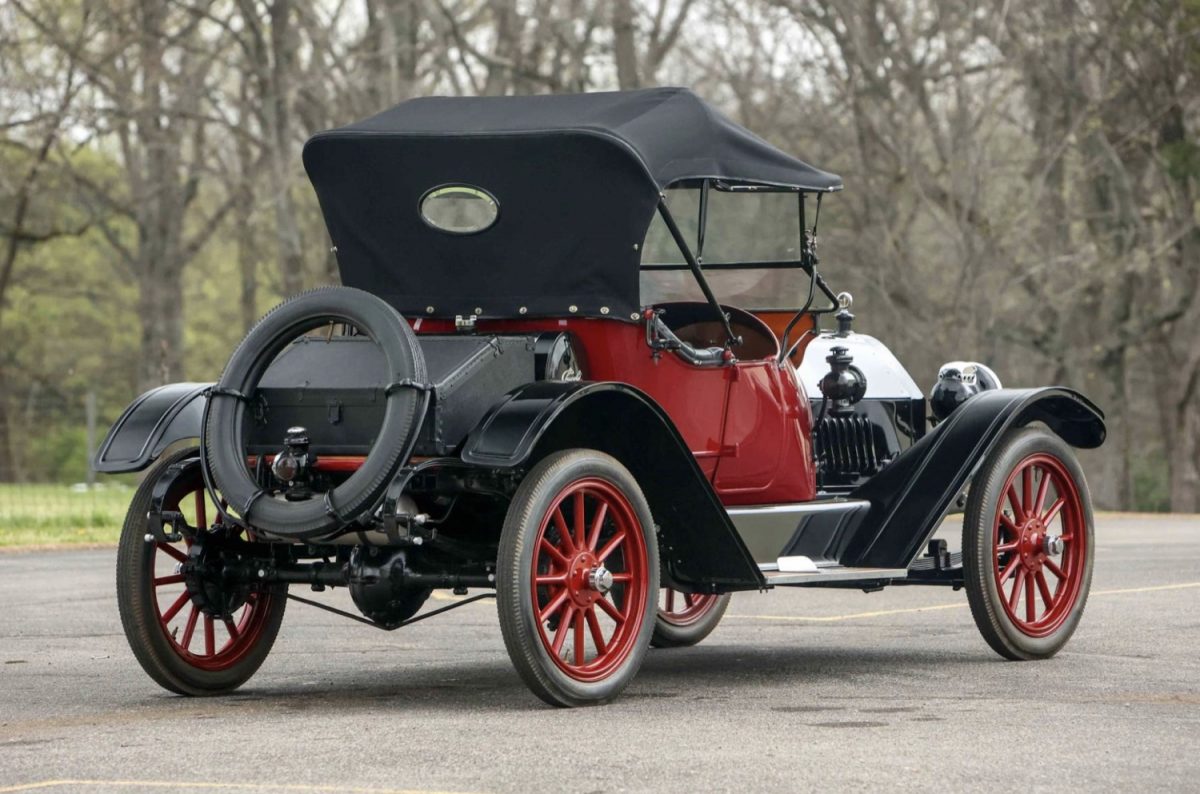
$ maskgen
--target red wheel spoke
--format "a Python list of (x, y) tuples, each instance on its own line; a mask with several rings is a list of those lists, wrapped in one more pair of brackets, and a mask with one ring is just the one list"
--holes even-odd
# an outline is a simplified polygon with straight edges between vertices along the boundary
[(1026, 515), (1015, 485), (1015, 484), (1009, 486), (1007, 493), (1008, 500), (1013, 510), (1013, 514), (1016, 524), (1024, 524), (1026, 520)]
[(1053, 607), (1054, 601), (1054, 597), (1049, 588), (1047, 581), (1043, 572), (1039, 570), (1035, 574), (1036, 582), (1043, 602), (1047, 611)]
[(1053, 574), (1061, 580), (1065, 580), (1067, 578), (1065, 572), (1053, 560), (1047, 559), (1044, 562), (1045, 567), (1050, 570)]
[(1022, 505), (1024, 513), (1027, 518), (1032, 515), (1036, 515), (1033, 504), (1033, 476), (1036, 466), (1027, 466), (1022, 473)]
[(555, 584), (564, 585), (566, 584), (568, 575), (565, 572), (560, 574), (547, 574), (535, 576), (535, 583), (539, 585), (546, 585)]
[(565, 552), (569, 555), (575, 555), (576, 549), (570, 531), (569, 527), (562, 512), (561, 505), (555, 509), (554, 519), (555, 523), (559, 530), (560, 542)]
[(1019, 602), (1020, 596), (1026, 576), (1025, 568), (1018, 568), (1014, 586), (1009, 596), (1008, 603), (1010, 610), (1015, 611)]
[(574, 661), (576, 666), (583, 666), (585, 659), (585, 622), (583, 617), (582, 610), (575, 612), (574, 619)]
[(632, 574), (625, 572), (620, 573), (613, 573), (612, 578), (614, 583), (627, 583), (632, 582), (633, 578)]
[(573, 541), (577, 549), (581, 549), (585, 548), (585, 534), (586, 530), (585, 513), (585, 496), (586, 492), (581, 490), (575, 494), (574, 505), (574, 530)]
[(592, 551), (596, 550), (602, 528), (607, 517), (608, 507), (607, 502), (601, 502), (594, 517), (590, 534), (587, 543), (587, 548)]
[(597, 553), (597, 557), (600, 562), (605, 561), (611, 554), (625, 539), (625, 533), (621, 532), (610, 539), (601, 551)]
[(1014, 556), (1007, 564), (1003, 571), (1000, 573), (999, 582), (1002, 585), (1007, 582), (1019, 565), (1020, 563), (1020, 557)]
[(1026, 574), (1025, 580), (1026, 619), (1031, 623), (1035, 621), (1037, 616), (1035, 596), (1035, 586), (1034, 577), (1030, 574)]
[(1018, 548), (1019, 543), (1015, 541), (997, 545), (995, 550), (997, 554), (1014, 551)]
[(224, 618), (223, 621), (232, 641), (236, 641), (240, 637), (240, 633), (237, 628), (233, 620), (229, 618)]
[(694, 606), (694, 598), (693, 594), (687, 593), (683, 593), (683, 596), (686, 606), (690, 608), (690, 607)]
[(547, 605), (539, 614), (539, 621), (545, 621), (557, 611), (566, 603), (569, 597), (569, 591), (564, 587)]
[(1042, 469), (1042, 477), (1038, 489), (1036, 499), (1031, 508), (1030, 514), (1036, 516), (1041, 515), (1044, 507), (1046, 497), (1051, 479), (1051, 475), (1049, 471)]
[(189, 592), (184, 591), (161, 617), (161, 621), (164, 627), (169, 623), (190, 600)]
[(594, 643), (597, 650), (598, 655), (603, 655), (607, 649), (602, 630), (595, 612), (594, 607), (589, 607), (585, 613), (588, 626)]
[(216, 652), (215, 643), (215, 631), (214, 618), (210, 615), (205, 614), (204, 620), (205, 655), (214, 656)]
[(198, 608), (193, 605), (189, 614), (185, 627), (182, 640), (179, 644), (185, 651), (189, 648), (193, 638), (198, 618), (200, 613)]
[(206, 517), (205, 492), (203, 488), (195, 492), (196, 525), (198, 529), (206, 529), (208, 525)]
[(597, 600), (596, 603), (619, 625), (623, 624), (626, 620), (626, 616), (610, 601), (605, 597)]
[(173, 546), (162, 542), (157, 543), (157, 548), (176, 560), (180, 562), (187, 562), (187, 556), (181, 551)]
[(540, 542), (540, 547), (555, 560), (554, 561), (564, 568), (569, 566), (569, 561), (567, 557), (563, 555), (559, 549), (553, 545), (550, 541), (543, 537)]
[(1051, 506), (1042, 519), (1043, 524), (1048, 527), (1061, 510), (1065, 504), (1065, 500), (1060, 496)]
[(1011, 538), (1015, 539), (1019, 538), (1020, 532), (1019, 530), (1010, 517), (1001, 512), (1000, 517), (1000, 522), (1002, 526), (1009, 534)]
[(185, 581), (184, 575), (179, 574), (178, 574), (154, 578), (154, 587), (159, 587), (171, 584), (181, 583)]
[(555, 655), (559, 655), (569, 632), (570, 626), (574, 619), (574, 608), (568, 604), (566, 612), (560, 619), (552, 646), (552, 650)]

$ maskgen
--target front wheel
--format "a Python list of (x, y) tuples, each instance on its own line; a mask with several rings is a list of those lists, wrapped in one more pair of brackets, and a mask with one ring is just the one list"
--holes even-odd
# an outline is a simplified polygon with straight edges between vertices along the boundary
[(519, 487), (508, 510), (500, 542), (497, 578), (497, 606), (505, 645), (521, 678), (538, 697), (555, 707), (599, 704), (615, 698), (634, 677), (645, 655), (653, 628), (658, 586), (659, 559), (654, 526), (646, 500), (631, 473), (614, 458), (595, 450), (577, 449), (552, 454), (535, 466)]
[[(221, 540), (237, 540), (227, 528), (209, 532), (208, 519), (215, 509), (207, 497), (197, 465), (186, 465), (199, 454), (192, 448), (162, 459), (148, 474), (134, 495), (120, 538), (117, 563), (117, 594), (121, 621), (132, 652), (148, 675), (166, 690), (183, 695), (210, 695), (232, 691), (251, 677), (263, 663), (279, 631), (286, 604), (286, 585), (231, 587), (217, 575), (184, 574), (183, 569), (190, 560), (214, 571), (222, 562)], [(203, 545), (189, 538), (176, 543), (146, 542), (147, 516), (156, 483), (171, 467), (180, 466), (166, 493), (163, 510), (182, 512), (187, 523), (207, 538)]]
[(964, 578), (972, 614), (983, 637), (998, 654), (1014, 661), (1048, 658), (1062, 648), (1077, 627), (1087, 599), (1092, 575), (1094, 524), (1090, 497), (1082, 471), (1070, 447), (1052, 432), (1029, 427), (1008, 433), (988, 459), (972, 484), (964, 518), (963, 537)]

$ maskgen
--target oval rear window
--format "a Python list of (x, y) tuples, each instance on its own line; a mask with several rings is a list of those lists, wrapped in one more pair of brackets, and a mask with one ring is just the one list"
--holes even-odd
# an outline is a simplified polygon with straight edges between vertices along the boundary
[(498, 218), (499, 206), (496, 198), (483, 188), (462, 184), (454, 184), (437, 187), (427, 192), (422, 198), (419, 205), (420, 215), (427, 224), (441, 231), (454, 234), (471, 234), (481, 232), (493, 225)]

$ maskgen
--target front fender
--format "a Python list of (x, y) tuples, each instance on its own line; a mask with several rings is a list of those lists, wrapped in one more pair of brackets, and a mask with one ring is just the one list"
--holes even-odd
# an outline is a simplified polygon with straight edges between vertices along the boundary
[(112, 426), (93, 460), (93, 467), (96, 472), (110, 473), (139, 471), (147, 467), (170, 445), (181, 440), (199, 437), (205, 401), (203, 393), (212, 384), (178, 383), (155, 388), (139, 396)]
[(468, 437), (460, 454), (464, 461), (473, 465), (508, 468), (532, 465), (552, 452), (572, 448), (591, 448), (610, 454), (628, 468), (640, 485), (658, 525), (663, 571), (668, 582), (699, 591), (761, 589), (766, 582), (714, 491), (669, 417), (648, 395), (626, 384), (610, 382), (571, 382), (541, 381), (516, 389), (486, 415)]
[(851, 493), (850, 498), (870, 501), (870, 508), (841, 560), (844, 565), (891, 568), (906, 568), (922, 549), (948, 509), (1007, 430), (1037, 421), (1043, 423), (1074, 447), (1095, 448), (1104, 442), (1106, 430), (1102, 411), (1080, 393), (1060, 386), (1034, 389), (1003, 389), (984, 391), (962, 404), (944, 421), (903, 452), (880, 473)]

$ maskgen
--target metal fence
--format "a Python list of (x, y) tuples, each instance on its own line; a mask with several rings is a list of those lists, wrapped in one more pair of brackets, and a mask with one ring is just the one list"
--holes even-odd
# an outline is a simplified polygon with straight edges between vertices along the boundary
[(25, 393), (22, 400), (8, 400), (0, 409), (0, 539), (0, 546), (76, 542), (112, 542), (117, 536), (136, 483), (136, 477), (97, 477), (90, 469), (91, 456), (111, 417), (100, 417), (94, 392), (87, 392), (79, 398), (58, 392)]

